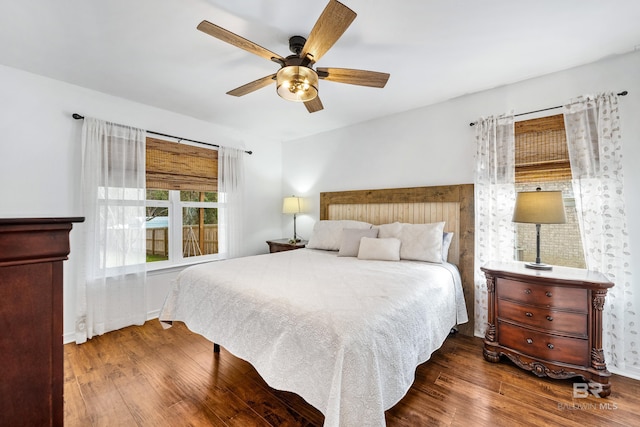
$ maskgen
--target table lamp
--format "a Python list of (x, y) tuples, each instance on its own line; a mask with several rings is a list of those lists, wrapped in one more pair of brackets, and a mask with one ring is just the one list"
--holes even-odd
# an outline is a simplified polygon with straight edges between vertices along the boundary
[(292, 196), (290, 197), (285, 197), (283, 201), (283, 205), (282, 212), (285, 214), (293, 214), (294, 226), (293, 237), (290, 241), (290, 243), (296, 243), (301, 240), (297, 238), (296, 225), (296, 215), (301, 212), (301, 197)]
[(566, 218), (563, 200), (561, 191), (543, 191), (538, 187), (536, 191), (520, 192), (517, 195), (512, 222), (520, 223), (531, 223), (536, 224), (536, 259), (535, 263), (526, 263), (525, 267), (534, 269), (545, 270), (551, 270), (552, 266), (541, 262), (540, 253), (540, 230), (541, 224), (557, 224), (566, 223)]

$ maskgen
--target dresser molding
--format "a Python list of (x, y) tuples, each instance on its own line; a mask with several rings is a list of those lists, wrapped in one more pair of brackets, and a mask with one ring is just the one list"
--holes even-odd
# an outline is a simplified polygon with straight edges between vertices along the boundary
[(609, 382), (610, 373), (607, 369), (602, 346), (602, 316), (607, 290), (613, 286), (601, 273), (566, 267), (554, 267), (552, 271), (529, 270), (520, 262), (491, 262), (480, 269), (485, 273), (488, 295), (488, 323), (484, 341), (483, 356), (487, 361), (496, 363), (504, 356), (511, 360), (514, 364), (539, 376), (557, 379), (581, 377), (588, 381), (600, 384), (597, 388), (601, 397), (609, 396), (611, 389)]
[(0, 426), (62, 426), (63, 422), (63, 308), (63, 263), (69, 253), (69, 234), (73, 222), (82, 222), (84, 218), (52, 218), (0, 219), (0, 319), (3, 329), (0, 339), (0, 350), (3, 360), (0, 388)]

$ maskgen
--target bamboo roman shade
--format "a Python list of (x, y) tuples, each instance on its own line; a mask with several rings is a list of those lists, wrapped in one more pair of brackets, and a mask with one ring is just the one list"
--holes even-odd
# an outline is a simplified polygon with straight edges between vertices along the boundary
[(545, 117), (515, 123), (515, 177), (516, 183), (562, 181), (571, 180), (571, 169), (569, 159), (563, 114)]
[(146, 184), (148, 189), (185, 190), (207, 192), (217, 192), (218, 170), (217, 163), (218, 151), (146, 137)]

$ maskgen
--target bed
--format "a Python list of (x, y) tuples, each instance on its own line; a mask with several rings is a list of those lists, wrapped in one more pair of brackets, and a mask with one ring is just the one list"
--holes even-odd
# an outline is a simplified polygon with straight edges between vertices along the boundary
[[(472, 334), (473, 304), (473, 185), (450, 186), (320, 193), (320, 219), (310, 242), (314, 249), (302, 249), (208, 263), (188, 268), (181, 272), (167, 297), (160, 316), (162, 322), (182, 321), (191, 330), (226, 348), (231, 353), (250, 362), (271, 387), (297, 393), (325, 415), (325, 426), (384, 426), (384, 411), (395, 405), (406, 393), (413, 382), (416, 368), (441, 346), (451, 329), (457, 326), (462, 333)], [(398, 244), (390, 234), (398, 231), (399, 224), (405, 224), (403, 230), (426, 229), (433, 233), (454, 233), (447, 255), (449, 262), (424, 262), (403, 258), (393, 262), (385, 260)], [(347, 244), (335, 251), (336, 228), (357, 234), (368, 228), (377, 230), (378, 236), (362, 239), (356, 255), (341, 252)], [(320, 234), (334, 239), (319, 239)], [(325, 234), (329, 227), (333, 234)]]

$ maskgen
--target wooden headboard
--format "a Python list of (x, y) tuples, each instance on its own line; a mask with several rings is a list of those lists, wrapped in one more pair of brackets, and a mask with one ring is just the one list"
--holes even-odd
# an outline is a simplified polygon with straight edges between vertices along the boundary
[(473, 337), (474, 330), (474, 189), (472, 184), (369, 190), (361, 190), (320, 193), (320, 220), (335, 220), (348, 219), (368, 222), (376, 225), (395, 222), (414, 223), (427, 223), (445, 221), (445, 231), (453, 231), (454, 235), (449, 254), (449, 262), (457, 265), (461, 275), (469, 322), (458, 327), (460, 332)]

